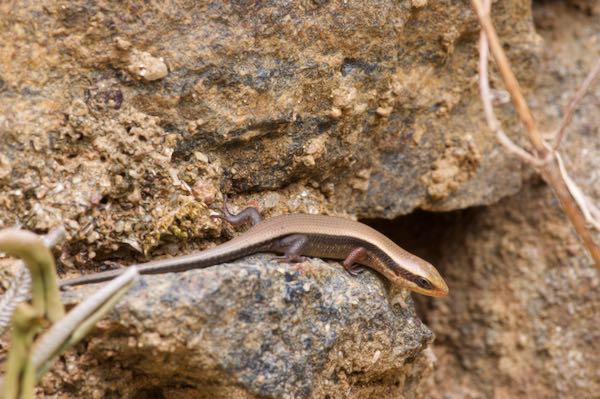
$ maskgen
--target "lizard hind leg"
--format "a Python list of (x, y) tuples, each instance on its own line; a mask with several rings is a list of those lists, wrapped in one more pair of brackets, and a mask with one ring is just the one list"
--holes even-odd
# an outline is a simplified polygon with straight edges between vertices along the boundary
[(274, 258), (281, 262), (296, 263), (302, 262), (306, 260), (305, 256), (301, 256), (303, 250), (308, 242), (308, 236), (301, 234), (292, 234), (279, 239), (275, 244), (273, 250), (277, 252), (283, 252), (285, 255)]
[(226, 221), (234, 226), (238, 226), (248, 222), (253, 226), (261, 222), (262, 218), (257, 208), (253, 207), (248, 207), (236, 214), (234, 214), (229, 211), (227, 203), (228, 203), (226, 194), (223, 197), (223, 206), (220, 208), (212, 208), (222, 213), (219, 215), (211, 215), (211, 217), (221, 219)]
[(366, 270), (363, 266), (357, 264), (357, 262), (366, 258), (367, 254), (367, 250), (363, 247), (357, 247), (351, 251), (343, 262), (343, 265), (346, 271), (352, 276), (356, 276), (360, 274)]

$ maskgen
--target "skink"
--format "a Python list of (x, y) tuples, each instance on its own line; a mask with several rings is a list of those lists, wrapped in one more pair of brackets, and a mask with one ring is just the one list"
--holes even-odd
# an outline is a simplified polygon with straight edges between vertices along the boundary
[[(304, 256), (343, 260), (344, 268), (354, 276), (364, 270), (360, 265), (369, 267), (380, 273), (392, 282), (415, 292), (430, 296), (444, 296), (448, 294), (448, 287), (436, 269), (428, 262), (406, 251), (382, 234), (365, 224), (338, 217), (319, 215), (299, 214), (281, 215), (262, 221), (258, 209), (248, 207), (238, 214), (230, 214), (225, 203), (221, 215), (216, 216), (236, 225), (251, 221), (254, 227), (225, 243), (201, 252), (136, 265), (140, 274), (157, 274), (171, 272), (180, 272), (192, 269), (203, 268), (230, 261), (259, 252), (271, 252), (283, 254), (280, 259), (289, 262), (299, 262), (304, 260)], [(62, 281), (61, 287), (107, 281), (121, 274), (123, 269), (97, 273)]]

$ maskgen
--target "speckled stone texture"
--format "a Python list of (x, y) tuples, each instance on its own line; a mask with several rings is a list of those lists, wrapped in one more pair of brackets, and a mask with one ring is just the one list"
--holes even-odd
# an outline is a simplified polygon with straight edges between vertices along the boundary
[[(244, 195), (275, 212), (338, 212), (364, 217), (394, 218), (417, 208), (447, 210), (489, 204), (521, 187), (521, 167), (497, 147), (494, 136), (484, 127), (477, 90), (476, 51), (477, 23), (467, 2), (435, 1), (215, 1), (118, 2), (100, 1), (24, 1), (0, 3), (0, 58), (0, 227), (18, 223), (40, 232), (64, 222), (70, 234), (70, 255), (64, 261), (80, 264), (113, 256), (117, 252), (150, 252), (166, 234), (180, 241), (215, 237), (203, 205), (218, 201), (221, 192)], [(529, 1), (513, 0), (496, 5), (495, 18), (521, 81), (527, 87), (535, 70), (540, 42), (532, 27)], [(265, 198), (270, 191), (282, 196), (267, 204)], [(188, 220), (201, 220), (192, 226)]]
[[(317, 259), (295, 266), (283, 265), (267, 256), (254, 256), (232, 264), (182, 273), (143, 277), (78, 351), (80, 355), (78, 371), (72, 373), (58, 364), (42, 385), (47, 393), (71, 391), (69, 397), (141, 397), (151, 391), (155, 397), (186, 397), (337, 398), (416, 397), (420, 380), (431, 372), (432, 358), (423, 351), (433, 339), (432, 333), (416, 316), (411, 298), (406, 292), (394, 290), (373, 272), (365, 272), (359, 278), (350, 277), (339, 264), (332, 265)], [(86, 286), (66, 294), (68, 303), (76, 303), (98, 287)]]
[[(477, 84), (477, 23), (467, 1), (438, 0), (307, 1), (181, 1), (145, 2), (21, 0), (0, 5), (0, 227), (18, 225), (41, 233), (65, 223), (69, 239), (57, 252), (64, 277), (106, 266), (107, 261), (130, 263), (202, 249), (235, 233), (210, 219), (209, 210), (228, 192), (234, 208), (258, 205), (266, 216), (292, 212), (339, 214), (348, 217), (391, 219), (418, 209), (445, 211), (492, 204), (522, 189), (522, 164), (504, 153), (483, 123)], [(424, 221), (407, 227), (408, 235), (423, 235), (424, 257), (435, 262), (449, 282), (452, 298), (419, 301), (424, 318), (439, 338), (431, 345), (432, 334), (415, 318), (410, 298), (388, 289), (370, 272), (353, 281), (337, 267), (315, 261), (311, 273), (269, 263), (262, 257), (221, 268), (145, 279), (89, 339), (59, 360), (44, 381), (39, 395), (54, 394), (67, 398), (237, 397), (392, 398), (447, 398), (592, 397), (598, 392), (598, 321), (598, 278), (549, 192), (535, 185), (493, 207), (461, 216), (440, 216), (446, 235)], [(595, 1), (536, 2), (538, 35), (533, 24), (530, 0), (494, 1), (494, 21), (531, 107), (547, 132), (598, 53), (598, 8)], [(576, 119), (563, 153), (575, 179), (595, 198), (600, 198), (597, 181), (597, 90)], [(492, 80), (499, 118), (515, 138), (515, 116), (492, 66)], [(93, 288), (71, 294), (71, 301)]]
[[(600, 274), (563, 213), (551, 190), (539, 179), (533, 179), (519, 195), (506, 199), (491, 207), (471, 210), (446, 221), (448, 228), (434, 245), (439, 248), (441, 261), (436, 264), (443, 269), (453, 295), (448, 303), (432, 302), (427, 317), (428, 323), (436, 333), (436, 353), (439, 361), (430, 397), (437, 399), (524, 398), (599, 398), (600, 387)], [(530, 98), (542, 126), (549, 130), (562, 116), (566, 105), (600, 55), (600, 15), (581, 8), (583, 1), (572, 7), (562, 2), (540, 2), (535, 8), (536, 24), (546, 43), (535, 97)], [(597, 206), (600, 202), (599, 165), (600, 86), (597, 82), (579, 107), (561, 151), (570, 174)], [(600, 242), (600, 234), (595, 232), (596, 241)]]

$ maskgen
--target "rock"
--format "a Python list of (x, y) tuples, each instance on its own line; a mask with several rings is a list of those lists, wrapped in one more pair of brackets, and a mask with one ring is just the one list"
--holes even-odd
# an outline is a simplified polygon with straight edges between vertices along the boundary
[[(160, 397), (268, 397), (274, 398), (375, 397), (416, 397), (420, 380), (430, 373), (432, 359), (423, 352), (432, 341), (432, 333), (416, 316), (409, 293), (394, 288), (390, 295), (388, 284), (373, 272), (366, 272), (357, 278), (349, 276), (338, 264), (332, 265), (317, 259), (300, 265), (281, 264), (263, 255), (247, 258), (231, 264), (183, 273), (143, 276), (95, 332), (78, 347), (77, 372), (65, 376), (59, 369), (44, 379), (43, 386), (47, 393), (57, 390), (65, 397), (89, 397), (94, 392), (101, 392), (101, 396), (140, 397), (149, 391)], [(98, 287), (87, 286), (67, 293), (67, 302), (74, 305)], [(75, 356), (69, 355), (69, 364)]]
[[(486, 398), (597, 398), (600, 391), (600, 274), (565, 215), (551, 189), (538, 178), (532, 177), (520, 193), (491, 206), (448, 215), (438, 221), (441, 231), (427, 237), (439, 237), (439, 242), (429, 242), (430, 248), (438, 248), (440, 254), (437, 262), (450, 287), (452, 298), (446, 302), (433, 301), (426, 317), (437, 338), (434, 350), (438, 358), (433, 389), (429, 393), (433, 399)], [(600, 48), (599, 36), (600, 30), (600, 15), (590, 16), (562, 2), (542, 2), (536, 9), (536, 21), (545, 40), (544, 66), (539, 72), (538, 87), (531, 99), (543, 127), (557, 126), (577, 88), (597, 61)], [(560, 152), (571, 177), (597, 207), (600, 203), (598, 176), (600, 153), (599, 130), (600, 85), (596, 83), (577, 109)], [(599, 231), (592, 231), (596, 242), (600, 242)], [(427, 227), (435, 232), (435, 222)]]
[(0, 153), (0, 181), (9, 176), (12, 168), (11, 167), (10, 163), (7, 157)]
[(155, 57), (148, 53), (133, 50), (130, 56), (129, 63), (127, 70), (135, 77), (147, 81), (152, 81), (164, 78), (168, 73), (168, 69), (163, 59), (161, 58)]
[(452, 299), (446, 302), (432, 302), (426, 319), (438, 338), (434, 349), (438, 358), (433, 389), (429, 393), (434, 399), (499, 397), (504, 398), (594, 398), (600, 390), (600, 381), (598, 377), (600, 345), (596, 326), (600, 325), (600, 280), (598, 272), (563, 215), (550, 189), (542, 185), (526, 188), (524, 192), (487, 209), (469, 211), (457, 216), (461, 222), (443, 221), (446, 226), (454, 226), (443, 233), (439, 244), (442, 261), (437, 262), (451, 289)]
[[(61, 264), (68, 273), (99, 266), (104, 260), (133, 262), (166, 253), (179, 254), (208, 245), (225, 233), (209, 218), (208, 204), (229, 193), (235, 208), (260, 203), (269, 215), (289, 212), (338, 213), (350, 217), (391, 219), (421, 209), (439, 212), (492, 204), (521, 190), (523, 180), (522, 165), (502, 150), (484, 123), (477, 87), (477, 24), (468, 2), (445, 0), (362, 1), (262, 2), (137, 2), (43, 0), (20, 2), (19, 7), (0, 4), (1, 38), (0, 55), (0, 226), (18, 225), (41, 232), (66, 221), (70, 240), (62, 247)], [(536, 250), (550, 251), (563, 244), (558, 239), (505, 258), (497, 250), (507, 243), (486, 238), (487, 229), (502, 236), (505, 224), (520, 217), (518, 199), (489, 212), (499, 229), (481, 219), (470, 243), (452, 239), (432, 245), (437, 236), (428, 223), (417, 224), (409, 233), (427, 235), (427, 254), (445, 253), (438, 263), (447, 270), (456, 301), (435, 301), (428, 320), (441, 333), (437, 382), (421, 393), (432, 360), (420, 351), (430, 337), (413, 315), (397, 314), (396, 305), (387, 309), (381, 285), (370, 275), (359, 278), (375, 285), (357, 293), (362, 303), (339, 308), (330, 321), (337, 334), (328, 348), (305, 316), (325, 317), (316, 309), (290, 304), (296, 316), (281, 309), (289, 284), (314, 281), (302, 275), (269, 288), (261, 285), (283, 278), (271, 269), (246, 269), (245, 280), (236, 280), (239, 268), (223, 286), (239, 297), (235, 283), (248, 290), (233, 310), (252, 303), (275, 309), (276, 320), (254, 308), (243, 308), (262, 330), (240, 330), (251, 324), (220, 310), (210, 291), (164, 291), (189, 275), (148, 277), (146, 289), (138, 288), (91, 339), (56, 365), (44, 382), (45, 393), (81, 397), (128, 396), (210, 396), (213, 391), (225, 397), (257, 397), (263, 388), (274, 392), (278, 383), (297, 382), (296, 396), (331, 393), (332, 397), (419, 397), (519, 395), (523, 392), (506, 390), (506, 381), (528, 383), (519, 376), (537, 378), (529, 396), (573, 393), (592, 396), (594, 385), (585, 386), (586, 372), (599, 368), (574, 339), (556, 339), (560, 312), (587, 308), (584, 301), (553, 299), (552, 316), (537, 319), (526, 303), (551, 289), (569, 290), (562, 282), (539, 286), (548, 271), (537, 263)], [(558, 18), (531, 18), (531, 1), (507, 0), (494, 3), (494, 22), (517, 75), (536, 114), (561, 116), (564, 95), (583, 77), (572, 72), (582, 67), (574, 53), (541, 52), (544, 44), (534, 28), (560, 26)], [(570, 86), (546, 90), (551, 106), (530, 95), (544, 68)], [(587, 42), (583, 55), (596, 55), (597, 31), (558, 31), (556, 37)], [(586, 323), (593, 311), (572, 317), (573, 336), (586, 341), (596, 326)], [(499, 95), (498, 116), (509, 133), (519, 131), (514, 111)], [(315, 305), (334, 297), (312, 287), (298, 299)], [(597, 27), (597, 8), (592, 0), (572, 0)], [(314, 339), (314, 353), (287, 338), (298, 332)], [(536, 265), (535, 274), (509, 269), (521, 256)], [(280, 302), (272, 303), (249, 296), (251, 282)], [(202, 338), (192, 334), (199, 324), (214, 327), (217, 320), (229, 321)], [(579, 165), (593, 195), (595, 164)], [(570, 160), (595, 147), (591, 141), (570, 149)], [(584, 29), (583, 19), (560, 13), (574, 29)], [(597, 138), (596, 123), (582, 126), (581, 136)], [(504, 93), (498, 77), (493, 75), (494, 94)], [(148, 297), (162, 291), (172, 302)], [(271, 345), (256, 352), (258, 337)], [(339, 282), (340, 292), (348, 296), (354, 291)], [(270, 364), (281, 365), (287, 374), (266, 368)], [(570, 241), (569, 252), (581, 254), (581, 248)], [(205, 350), (189, 358), (188, 346)], [(561, 262), (585, 263), (562, 254)], [(559, 7), (552, 2), (532, 2), (536, 6)], [(518, 354), (528, 347), (524, 366)], [(577, 48), (564, 41), (558, 50)], [(389, 334), (363, 336), (364, 330)], [(239, 337), (244, 331), (252, 338), (247, 343)], [(510, 229), (527, 229), (521, 221)], [(515, 313), (527, 322), (512, 322)], [(597, 115), (595, 107), (581, 114)], [(513, 287), (515, 279), (528, 284)], [(407, 327), (410, 319), (419, 331)]]
[[(134, 6), (100, 0), (95, 2), (61, 0), (23, 3), (17, 10), (0, 8), (0, 36), (12, 38), (0, 50), (0, 134), (1, 174), (0, 201), (11, 205), (0, 208), (0, 218), (6, 226), (28, 220), (35, 201), (43, 209), (60, 204), (62, 217), (96, 229), (100, 236), (91, 250), (104, 253), (132, 237), (113, 231), (114, 220), (125, 220), (135, 228), (136, 241), (143, 242), (167, 209), (177, 208), (191, 189), (201, 183), (207, 193), (217, 190), (243, 195), (254, 192), (281, 191), (285, 197), (273, 213), (284, 213), (289, 199), (307, 189), (312, 199), (311, 208), (321, 213), (335, 209), (363, 218), (393, 218), (420, 208), (441, 211), (491, 203), (518, 190), (521, 184), (520, 166), (498, 149), (493, 135), (484, 126), (476, 85), (475, 18), (466, 1), (317, 1), (299, 7), (295, 3), (275, 0), (253, 5), (249, 3), (142, 3)], [(520, 81), (526, 88), (533, 79), (540, 43), (533, 30), (528, 3), (511, 0), (494, 14)], [(467, 149), (466, 158), (448, 163), (448, 155)], [(99, 194), (99, 207), (110, 207), (112, 217), (94, 211)], [(27, 192), (42, 189), (48, 194), (39, 200)], [(78, 175), (83, 184), (62, 183)], [(183, 184), (171, 184), (174, 169)], [(453, 169), (450, 174), (438, 169), (446, 165)], [(61, 193), (52, 191), (59, 184), (64, 184)], [(370, 171), (365, 178), (356, 176), (364, 170)], [(501, 116), (502, 120), (513, 120), (513, 115)], [(296, 210), (307, 213), (308, 205)]]

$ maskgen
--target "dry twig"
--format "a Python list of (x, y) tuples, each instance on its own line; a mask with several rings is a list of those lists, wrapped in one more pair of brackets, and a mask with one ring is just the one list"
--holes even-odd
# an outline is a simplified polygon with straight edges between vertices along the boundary
[[(554, 190), (567, 216), (595, 262), (596, 266), (600, 269), (600, 250), (587, 226), (587, 222), (595, 226), (600, 226), (598, 219), (598, 210), (591, 204), (568, 175), (557, 152), (559, 146), (576, 107), (600, 71), (600, 60), (595, 66), (579, 89), (568, 107), (564, 118), (557, 130), (554, 146), (547, 144), (540, 134), (538, 127), (521, 91), (520, 87), (502, 47), (489, 15), (491, 4), (490, 0), (471, 0), (480, 22), (482, 29), (480, 40), (480, 56), (479, 69), (481, 94), (486, 120), (489, 126), (496, 134), (501, 144), (510, 152), (518, 156), (525, 162), (537, 168), (544, 179)], [(517, 145), (509, 139), (503, 131), (494, 113), (490, 91), (487, 66), (488, 62), (488, 48), (492, 52), (497, 66), (519, 116), (526, 129), (528, 137), (534, 148), (533, 155)]]
[(570, 123), (575, 110), (596, 78), (600, 75), (600, 59), (598, 59), (595, 65), (590, 72), (576, 93), (568, 107), (559, 128), (555, 136), (555, 141), (552, 147), (554, 151), (557, 151), (566, 133), (566, 128)]

